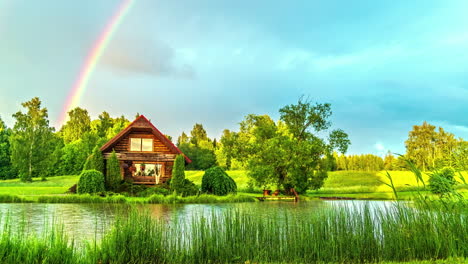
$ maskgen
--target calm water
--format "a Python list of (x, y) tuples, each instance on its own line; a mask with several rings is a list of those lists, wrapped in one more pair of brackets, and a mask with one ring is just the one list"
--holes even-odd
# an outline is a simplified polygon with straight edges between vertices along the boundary
[[(82, 240), (99, 239), (104, 232), (108, 229), (117, 215), (124, 214), (130, 210), (129, 205), (113, 204), (39, 204), (35, 203), (29, 204), (0, 204), (0, 230), (4, 228), (3, 225), (7, 217), (16, 226), (23, 223), (27, 231), (39, 234), (44, 232), (47, 227), (57, 223), (62, 224), (66, 233), (77, 240)], [(140, 210), (148, 210), (153, 217), (167, 219), (167, 221), (173, 221), (173, 219), (190, 219), (194, 216), (208, 216), (214, 213), (222, 213), (228, 210), (238, 210), (261, 217), (266, 217), (280, 213), (296, 214), (305, 216), (320, 208), (349, 207), (353, 210), (358, 210), (367, 205), (372, 209), (386, 208), (393, 204), (389, 201), (323, 201), (317, 200), (297, 203), (289, 202), (268, 202), (225, 204), (199, 204), (177, 205), (141, 205), (135, 206)]]

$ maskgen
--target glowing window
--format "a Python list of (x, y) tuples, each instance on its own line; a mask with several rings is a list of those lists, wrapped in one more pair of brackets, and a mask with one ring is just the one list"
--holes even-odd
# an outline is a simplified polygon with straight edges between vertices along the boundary
[(130, 151), (153, 151), (153, 139), (143, 138), (131, 138), (130, 141)]

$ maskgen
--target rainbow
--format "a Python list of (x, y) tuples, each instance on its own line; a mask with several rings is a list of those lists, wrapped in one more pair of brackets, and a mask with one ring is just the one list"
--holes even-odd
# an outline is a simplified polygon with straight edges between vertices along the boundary
[(77, 79), (73, 86), (73, 87), (68, 96), (65, 104), (59, 118), (57, 125), (59, 126), (65, 123), (68, 116), (68, 111), (78, 106), (82, 97), (85, 92), (91, 76), (98, 62), (113, 36), (128, 13), (136, 0), (122, 0), (122, 1), (114, 14), (101, 33), (87, 57), (81, 69)]

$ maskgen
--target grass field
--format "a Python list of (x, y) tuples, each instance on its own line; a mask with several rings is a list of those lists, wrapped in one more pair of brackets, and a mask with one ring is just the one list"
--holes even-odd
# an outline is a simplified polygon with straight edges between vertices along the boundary
[[(347, 171), (335, 171), (329, 173), (323, 187), (316, 191), (309, 191), (308, 195), (315, 197), (321, 196), (325, 197), (330, 196), (341, 196), (362, 199), (395, 199), (392, 190), (381, 181), (388, 182), (385, 171), (375, 172)], [(419, 183), (419, 188), (415, 177), (411, 171), (390, 171), (394, 184), (399, 194), (399, 199), (409, 199), (415, 196), (422, 188), (422, 183)], [(240, 191), (248, 189), (248, 177), (245, 171), (227, 171), (228, 174), (235, 180)], [(185, 176), (200, 186), (204, 171), (187, 171)], [(460, 184), (456, 187), (468, 197), (468, 186)], [(424, 173), (423, 178), (426, 183), (428, 180), (428, 175)], [(468, 180), (468, 175), (464, 173), (465, 180)], [(461, 179), (457, 179), (461, 183)]]
[(64, 194), (70, 187), (78, 182), (79, 176), (72, 175), (70, 176), (61, 176), (51, 177), (46, 180), (48, 181), (43, 181), (39, 178), (33, 178), (33, 183), (26, 183), (22, 182), (18, 179), (4, 180), (0, 180), (0, 194), (5, 194), (25, 196), (46, 195)]
[[(337, 196), (350, 197), (360, 199), (393, 199), (394, 197), (392, 190), (380, 181), (388, 182), (384, 172), (335, 171), (337, 172), (329, 172), (329, 176), (325, 181), (324, 185), (321, 189), (314, 191), (309, 191), (308, 195), (312, 197), (325, 196)], [(32, 183), (23, 183), (19, 179), (7, 180), (0, 180), (0, 195), (5, 194), (29, 197), (35, 200), (35, 196), (52, 195), (60, 195), (66, 193), (69, 188), (78, 182), (79, 176), (73, 175), (71, 176), (62, 176), (50, 177), (45, 181), (41, 181), (40, 178), (34, 178)], [(391, 171), (390, 174), (399, 193), (400, 199), (409, 199), (415, 195), (420, 189), (413, 174), (408, 171)], [(240, 193), (248, 189), (248, 179), (246, 171), (226, 171), (236, 182)], [(186, 171), (186, 177), (195, 183), (200, 186), (204, 171)], [(457, 186), (459, 191), (468, 197), (468, 186), (461, 184)], [(262, 191), (256, 188), (256, 194), (247, 194), (250, 195), (257, 195)], [(423, 174), (423, 177), (427, 182), (428, 176)], [(468, 180), (468, 175), (464, 173), (465, 180)]]

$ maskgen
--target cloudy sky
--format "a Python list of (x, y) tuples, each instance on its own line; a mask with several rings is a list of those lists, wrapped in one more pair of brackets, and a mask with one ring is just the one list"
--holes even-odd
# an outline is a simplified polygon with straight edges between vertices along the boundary
[[(195, 122), (202, 123), (211, 137), (220, 135), (224, 128), (237, 129), (240, 121), (249, 113), (268, 114), (277, 119), (279, 107), (296, 102), (302, 94), (317, 102), (331, 102), (334, 127), (344, 129), (352, 139), (351, 154), (364, 153), (404, 152), (404, 142), (411, 127), (424, 121), (440, 126), (460, 137), (468, 138), (468, 28), (468, 1), (405, 1), (345, 1), (337, 0), (273, 1), (267, 0), (209, 1), (200, 0), (172, 1), (136, 0), (111, 40), (92, 75), (80, 105), (88, 110), (93, 118), (105, 109), (113, 115), (123, 114), (132, 119), (137, 112), (146, 115), (161, 131), (176, 137), (183, 131), (188, 132)], [(117, 0), (55, 1), (0, 0), (0, 115), (11, 127), (14, 121), (10, 115), (20, 109), (20, 103), (38, 95), (49, 110), (51, 123), (56, 124), (68, 95), (93, 45), (121, 2)]]

